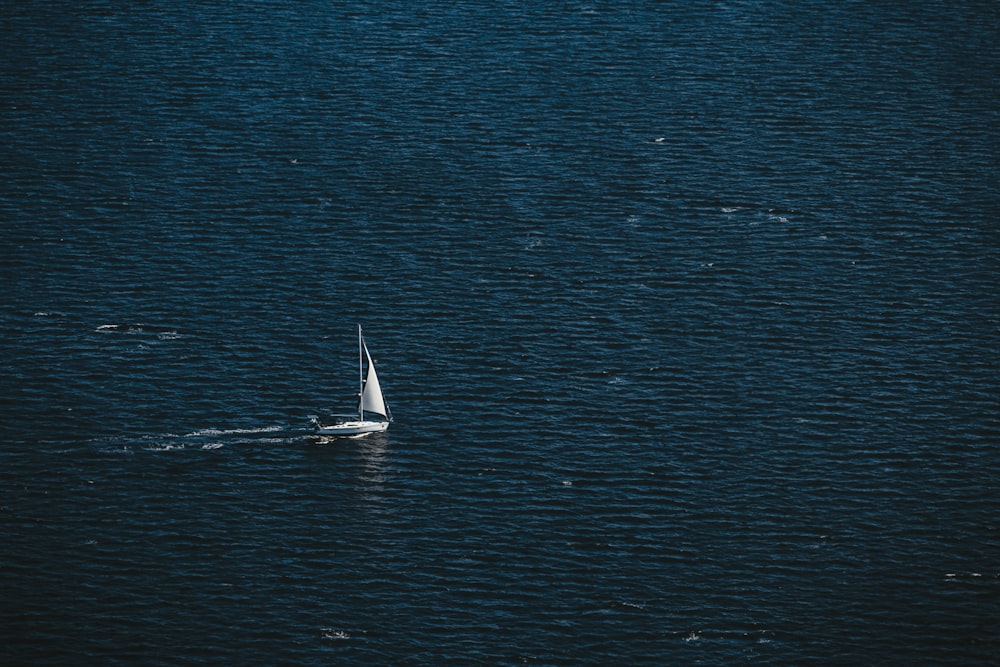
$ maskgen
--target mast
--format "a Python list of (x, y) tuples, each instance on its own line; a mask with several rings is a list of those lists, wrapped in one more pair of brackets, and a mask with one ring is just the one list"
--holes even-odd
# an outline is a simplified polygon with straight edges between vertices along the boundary
[(363, 367), (362, 348), (363, 346), (361, 325), (358, 324), (359, 356), (359, 415), (360, 421), (364, 421), (364, 390)]

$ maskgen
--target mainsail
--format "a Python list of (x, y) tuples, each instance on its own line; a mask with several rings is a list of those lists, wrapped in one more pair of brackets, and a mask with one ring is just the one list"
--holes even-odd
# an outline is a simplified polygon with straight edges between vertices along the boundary
[(366, 360), (368, 365), (367, 372), (361, 393), (359, 409), (362, 419), (364, 418), (364, 412), (370, 412), (375, 413), (390, 419), (390, 414), (386, 405), (384, 399), (372, 359), (366, 345), (362, 341), (362, 346)]

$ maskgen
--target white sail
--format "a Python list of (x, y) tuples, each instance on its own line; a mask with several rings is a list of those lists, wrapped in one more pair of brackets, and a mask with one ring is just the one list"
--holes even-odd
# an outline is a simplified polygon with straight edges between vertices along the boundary
[(360, 409), (362, 416), (366, 412), (370, 412), (378, 414), (388, 418), (389, 413), (386, 405), (384, 399), (372, 359), (366, 345), (362, 343), (366, 360), (368, 364), (368, 368), (360, 400)]

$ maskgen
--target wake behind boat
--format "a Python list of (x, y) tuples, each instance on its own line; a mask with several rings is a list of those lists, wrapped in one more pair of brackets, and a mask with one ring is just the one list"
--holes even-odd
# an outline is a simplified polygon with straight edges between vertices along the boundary
[[(333, 415), (338, 420), (331, 424), (324, 424), (315, 419), (316, 435), (330, 437), (359, 436), (386, 431), (393, 418), (382, 392), (372, 359), (364, 340), (360, 323), (358, 329), (359, 361), (359, 402), (357, 414), (347, 415)], [(367, 374), (365, 374), (365, 365), (367, 361)]]

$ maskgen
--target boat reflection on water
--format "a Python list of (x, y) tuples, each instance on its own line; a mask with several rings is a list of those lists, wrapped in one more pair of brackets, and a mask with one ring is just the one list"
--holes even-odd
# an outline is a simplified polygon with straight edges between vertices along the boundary
[(389, 445), (388, 437), (383, 434), (374, 434), (358, 439), (358, 452), (361, 458), (363, 466), (361, 477), (362, 482), (367, 485), (378, 485), (380, 491), (386, 480)]

